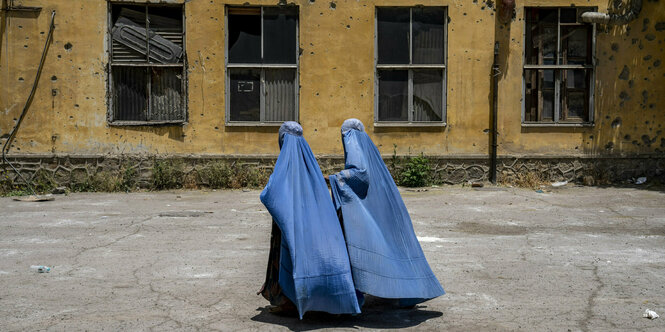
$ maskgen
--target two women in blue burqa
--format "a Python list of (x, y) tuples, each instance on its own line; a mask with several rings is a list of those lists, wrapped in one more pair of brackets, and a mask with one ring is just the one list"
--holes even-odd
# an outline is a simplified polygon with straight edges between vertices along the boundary
[(364, 293), (383, 298), (398, 299), (401, 306), (411, 306), (444, 294), (443, 289), (430, 268), (415, 235), (410, 217), (396, 186), (381, 157), (378, 150), (364, 130), (362, 123), (356, 119), (349, 119), (341, 126), (345, 157), (345, 170), (329, 177), (332, 193), (332, 200), (319, 166), (308, 145), (302, 136), (302, 127), (294, 122), (284, 122), (279, 132), (280, 154), (268, 184), (261, 195), (261, 200), (273, 217), (273, 230), (266, 282), (260, 293), (281, 311), (294, 306), (301, 317), (307, 311), (323, 311), (336, 314), (360, 312)]

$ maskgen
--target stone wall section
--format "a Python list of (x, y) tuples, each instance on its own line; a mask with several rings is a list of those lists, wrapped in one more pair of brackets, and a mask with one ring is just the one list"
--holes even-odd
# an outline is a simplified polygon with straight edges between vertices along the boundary
[[(178, 160), (184, 163), (185, 176), (198, 172), (213, 162), (224, 161), (271, 171), (276, 161), (276, 156), (126, 156), (122, 155), (108, 156), (93, 156), (43, 155), (21, 156), (15, 155), (8, 158), (28, 181), (33, 181), (38, 173), (46, 174), (54, 180), (57, 185), (64, 186), (83, 182), (100, 172), (118, 173), (132, 167), (136, 178), (137, 187), (150, 189), (152, 182), (152, 171), (156, 161), (165, 160)], [(533, 173), (538, 174), (543, 181), (565, 181), (592, 184), (602, 184), (617, 183), (643, 176), (665, 182), (665, 155), (653, 156), (625, 157), (499, 157), (497, 180), (507, 183), (518, 176)], [(488, 181), (489, 169), (489, 161), (486, 157), (470, 158), (440, 157), (426, 157), (430, 160), (432, 184), (456, 184)], [(344, 159), (340, 156), (320, 156), (318, 160), (323, 174), (332, 174), (344, 168)], [(399, 174), (409, 158), (387, 156), (383, 158), (394, 177)], [(0, 168), (3, 172), (3, 180), (8, 179), (16, 183), (22, 182), (7, 164), (3, 163)], [(206, 179), (200, 179), (198, 185), (206, 185)], [(593, 183), (588, 183), (588, 177), (592, 177)]]

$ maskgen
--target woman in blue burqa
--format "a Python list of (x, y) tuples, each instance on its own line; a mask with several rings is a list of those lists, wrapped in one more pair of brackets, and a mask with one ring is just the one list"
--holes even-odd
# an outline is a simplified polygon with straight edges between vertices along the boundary
[(337, 174), (329, 176), (335, 206), (340, 215), (349, 255), (355, 286), (358, 291), (381, 298), (398, 299), (401, 306), (411, 306), (439, 296), (445, 293), (437, 279), (430, 268), (414, 232), (412, 222), (395, 183), (378, 150), (364, 130), (363, 123), (356, 119), (347, 119), (341, 128), (345, 157), (345, 169)]
[(273, 312), (284, 312), (295, 307), (301, 319), (306, 311), (323, 311), (335, 314), (352, 314), (361, 313), (353, 283), (347, 250), (341, 228), (326, 184), (319, 166), (309, 146), (302, 135), (302, 128), (297, 122), (284, 122), (279, 131), (280, 153), (269, 181), (259, 198), (273, 217), (271, 246), (265, 284), (260, 293), (275, 306)]

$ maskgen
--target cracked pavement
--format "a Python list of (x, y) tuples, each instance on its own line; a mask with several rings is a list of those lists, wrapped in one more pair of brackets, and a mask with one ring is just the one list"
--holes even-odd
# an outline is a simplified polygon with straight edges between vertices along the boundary
[[(643, 188), (603, 188), (566, 186), (542, 193), (516, 188), (467, 188), (447, 186), (423, 191), (401, 190), (429, 263), (448, 294), (411, 309), (396, 309), (390, 301), (369, 297), (361, 315), (353, 316), (308, 313), (303, 320), (269, 314), (266, 301), (256, 293), (263, 283), (269, 246), (271, 218), (259, 201), (259, 191), (182, 191), (121, 194), (81, 193), (58, 197), (53, 202), (20, 202), (0, 197), (0, 329), (4, 331), (43, 330), (61, 331), (98, 330), (174, 330), (183, 331), (364, 329), (465, 330), (554, 330), (558, 331), (665, 330), (665, 320), (641, 318), (646, 308), (665, 314), (665, 192)], [(51, 265), (51, 273), (36, 273), (30, 265)]]

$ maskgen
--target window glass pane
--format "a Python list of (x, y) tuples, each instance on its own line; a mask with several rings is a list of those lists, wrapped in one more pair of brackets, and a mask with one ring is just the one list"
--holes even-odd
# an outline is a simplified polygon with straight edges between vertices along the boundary
[(415, 70), (413, 73), (413, 102), (414, 112), (413, 121), (442, 121), (443, 97), (443, 70)]
[(176, 63), (181, 61), (183, 41), (183, 32), (182, 11), (182, 7), (164, 6), (152, 6), (148, 8), (149, 26), (149, 35), (151, 35), (150, 48), (150, 57), (152, 62), (167, 63)]
[(563, 80), (562, 103), (565, 108), (563, 114), (564, 120), (585, 121), (588, 117), (588, 111), (589, 99), (588, 101), (590, 82), (590, 70), (581, 70), (566, 70)]
[(528, 122), (545, 121), (553, 121), (554, 109), (554, 80), (555, 70), (525, 70), (525, 116), (524, 120)]
[(445, 10), (442, 8), (425, 8), (415, 8), (412, 10), (413, 20), (413, 64), (444, 64), (444, 21)]
[(182, 85), (182, 68), (162, 67), (151, 67), (151, 83), (150, 108), (151, 120), (184, 120)]
[(264, 63), (296, 64), (297, 45), (296, 44), (296, 29), (298, 14), (296, 8), (275, 8), (269, 7), (264, 9)]
[(524, 76), (525, 88), (525, 116), (524, 120), (528, 122), (531, 121), (538, 121), (538, 87), (537, 78), (538, 70), (525, 70)]
[(248, 11), (240, 11), (234, 14), (229, 14), (228, 17), (229, 63), (261, 63), (261, 23), (260, 12), (253, 10)]
[(295, 120), (295, 110), (296, 106), (295, 99), (295, 85), (296, 69), (267, 69), (265, 73), (265, 121), (280, 121)]
[(397, 70), (393, 71), (387, 70), (378, 70), (379, 80), (379, 121), (408, 121), (408, 70)]
[(577, 9), (575, 8), (562, 8), (560, 13), (561, 17), (560, 16), (561, 23), (576, 23), (577, 21)]
[(547, 8), (549, 9), (542, 8), (538, 8), (537, 11), (537, 21), (544, 23), (552, 23), (557, 24), (558, 9), (554, 8)]
[(553, 121), (554, 107), (554, 90), (542, 90), (542, 113), (540, 121)]
[(539, 103), (542, 103), (541, 110), (541, 115), (539, 120), (548, 120), (552, 121), (554, 113), (554, 100), (555, 78), (555, 70), (540, 70), (538, 75), (539, 77), (539, 87), (542, 101)]
[(541, 86), (543, 86), (543, 88), (550, 89), (554, 89), (555, 80), (554, 75), (554, 70), (543, 70), (539, 73), (541, 81)]
[(112, 66), (113, 91), (112, 95), (114, 112), (114, 120), (123, 121), (143, 121), (147, 120), (147, 72), (145, 67), (124, 67)]
[(527, 17), (527, 43), (526, 58), (528, 64), (556, 64), (557, 35), (557, 26), (556, 22), (557, 14), (556, 10), (546, 9), (535, 9), (531, 8)]
[(138, 62), (145, 63), (147, 60), (147, 45), (145, 32), (146, 22), (146, 6), (126, 5), (114, 5), (112, 9), (112, 58), (113, 62)]
[(587, 89), (588, 79), (587, 74), (588, 76), (589, 71), (583, 70), (566, 70), (565, 86), (566, 88), (579, 89)]
[(561, 35), (563, 54), (564, 57), (561, 63), (564, 64), (591, 64), (591, 56), (589, 39), (590, 39), (591, 26), (577, 26), (573, 27), (562, 27)]
[(576, 92), (568, 91), (566, 97), (566, 105), (567, 111), (566, 116), (568, 120), (581, 120), (586, 121), (588, 101), (586, 97), (586, 93), (582, 91), (574, 91)]
[(410, 13), (408, 8), (377, 8), (377, 22), (378, 34), (377, 38), (378, 48), (378, 63), (383, 64), (409, 64), (409, 57), (410, 19)]
[(260, 121), (260, 69), (229, 69), (230, 73), (230, 99), (229, 103), (230, 107), (230, 121)]

